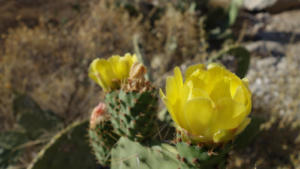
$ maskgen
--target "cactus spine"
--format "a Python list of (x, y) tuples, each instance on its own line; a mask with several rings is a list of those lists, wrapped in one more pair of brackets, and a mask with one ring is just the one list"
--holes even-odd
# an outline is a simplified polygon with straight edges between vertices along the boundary
[(119, 138), (119, 136), (113, 132), (113, 128), (110, 121), (109, 122), (109, 117), (107, 113), (106, 112), (106, 105), (103, 103), (98, 103), (100, 104), (96, 107), (95, 107), (91, 115), (90, 122), (90, 127), (88, 132), (90, 140), (90, 144), (93, 150), (97, 160), (102, 166), (109, 166), (110, 162), (110, 151), (113, 146), (117, 141)]
[(140, 92), (136, 91), (128, 91), (120, 90), (109, 93), (106, 96), (106, 104), (108, 105), (108, 109), (112, 117), (110, 118), (112, 125), (117, 133), (122, 136), (126, 136), (134, 140), (142, 140), (151, 137), (156, 116), (157, 98), (157, 94), (155, 90), (151, 88), (151, 89), (144, 91)]
[(113, 146), (119, 138), (119, 136), (112, 132), (112, 127), (110, 121), (103, 121), (96, 125), (95, 128), (90, 128), (89, 131), (90, 144), (92, 148), (98, 162), (103, 166), (109, 166), (110, 164), (110, 151)]
[(226, 165), (227, 156), (230, 149), (230, 145), (229, 144), (223, 147), (214, 148), (210, 147), (206, 147), (202, 145), (190, 144), (189, 144), (185, 142), (177, 142), (176, 147), (179, 154), (177, 159), (186, 164), (191, 168), (204, 169), (225, 169)]

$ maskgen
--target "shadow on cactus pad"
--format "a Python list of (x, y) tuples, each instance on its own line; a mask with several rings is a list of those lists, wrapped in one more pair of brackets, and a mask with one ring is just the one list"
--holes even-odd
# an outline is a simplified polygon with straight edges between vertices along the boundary
[(101, 169), (101, 167), (97, 165), (96, 161), (89, 146), (87, 137), (88, 133), (87, 134), (88, 125), (88, 121), (84, 121), (82, 122), (75, 122), (52, 138), (52, 139), (39, 153), (32, 163), (27, 169)]

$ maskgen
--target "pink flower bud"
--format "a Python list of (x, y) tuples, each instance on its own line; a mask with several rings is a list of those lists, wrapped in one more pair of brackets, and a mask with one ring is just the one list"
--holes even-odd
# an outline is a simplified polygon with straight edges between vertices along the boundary
[(91, 114), (90, 121), (90, 127), (91, 129), (95, 128), (97, 124), (104, 120), (105, 120), (106, 116), (106, 107), (105, 103), (101, 102), (100, 102), (93, 110)]

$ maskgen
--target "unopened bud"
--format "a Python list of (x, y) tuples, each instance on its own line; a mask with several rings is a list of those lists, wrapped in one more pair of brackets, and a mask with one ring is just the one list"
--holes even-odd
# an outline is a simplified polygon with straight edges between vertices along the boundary
[(93, 129), (95, 128), (97, 124), (104, 120), (105, 120), (106, 116), (106, 105), (104, 103), (100, 102), (93, 110), (90, 118), (90, 128)]

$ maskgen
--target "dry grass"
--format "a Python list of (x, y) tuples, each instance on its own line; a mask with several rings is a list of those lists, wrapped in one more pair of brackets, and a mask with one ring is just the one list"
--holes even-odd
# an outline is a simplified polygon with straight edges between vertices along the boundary
[(199, 17), (197, 17), (195, 12), (191, 11), (179, 12), (181, 11), (176, 10), (173, 6), (169, 5), (164, 15), (160, 19), (155, 21), (155, 25), (153, 29), (146, 29), (149, 33), (144, 32), (144, 36), (142, 44), (145, 50), (145, 55), (150, 57), (152, 61), (151, 65), (154, 70), (157, 76), (158, 76), (174, 67), (176, 65), (182, 64), (184, 60), (192, 59), (199, 56), (201, 53), (202, 46), (200, 33), (201, 29), (199, 22)]

